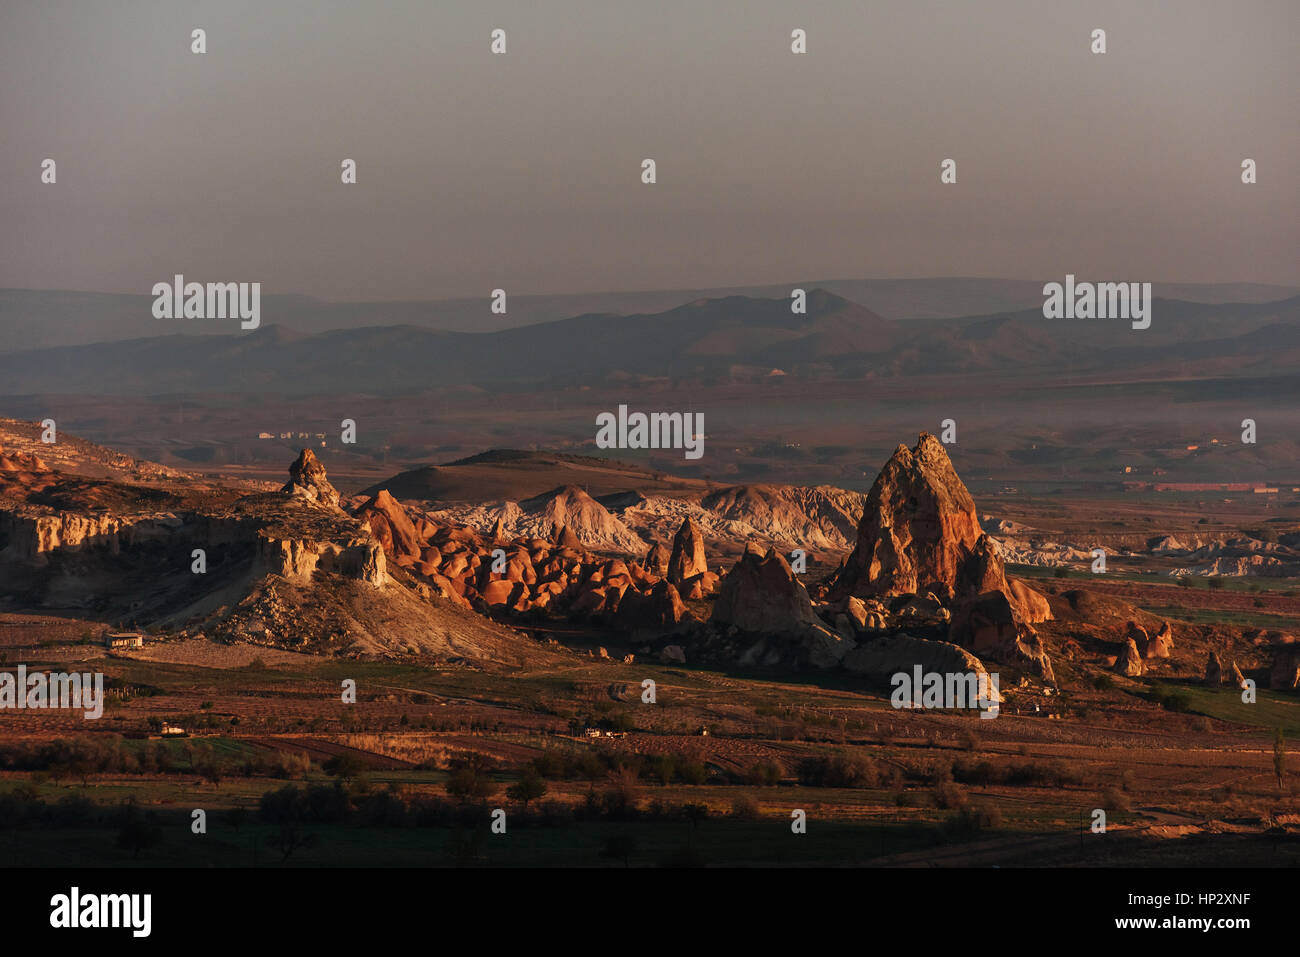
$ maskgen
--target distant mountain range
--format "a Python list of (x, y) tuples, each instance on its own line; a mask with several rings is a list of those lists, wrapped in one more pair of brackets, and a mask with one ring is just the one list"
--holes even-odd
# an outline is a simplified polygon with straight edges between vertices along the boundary
[[(302, 334), (404, 325), (445, 332), (484, 333), (595, 314), (640, 315), (663, 313), (690, 302), (735, 297), (788, 300), (792, 288), (820, 289), (870, 308), (885, 319), (933, 319), (1012, 312), (1041, 306), (1043, 281), (959, 278), (800, 281), (760, 286), (560, 295), (509, 295), (506, 315), (490, 314), (488, 289), (479, 298), (394, 302), (327, 302), (301, 295), (273, 295), (266, 289), (261, 301), (262, 324), (280, 326)], [(230, 327), (221, 323), (154, 319), (151, 296), (51, 290), (0, 289), (0, 353), (170, 335), (230, 335)], [(1284, 299), (1300, 293), (1300, 288), (1252, 283), (1154, 283), (1153, 292), (1157, 297), (1204, 303), (1259, 303)], [(231, 277), (186, 277), (219, 280)]]
[[(741, 296), (696, 300), (659, 313), (623, 316), (594, 314), (482, 334), (446, 332), (413, 325), (369, 326), (306, 334), (270, 323), (242, 334), (228, 322), (226, 336), (167, 335), (97, 344), (56, 347), (0, 355), (0, 394), (156, 395), (160, 393), (239, 392), (296, 395), (349, 392), (400, 394), (447, 388), (569, 387), (583, 384), (658, 381), (709, 385), (781, 375), (807, 380), (983, 373), (1051, 377), (1061, 373), (1166, 378), (1293, 374), (1300, 366), (1300, 296), (1271, 302), (1213, 304), (1156, 298), (1151, 328), (1139, 331), (1116, 319), (1044, 319), (1040, 303), (1031, 309), (959, 318), (894, 321), (822, 288), (809, 291), (806, 315), (792, 315), (788, 297), (764, 299)], [(223, 320), (189, 320), (194, 325), (223, 325)]]

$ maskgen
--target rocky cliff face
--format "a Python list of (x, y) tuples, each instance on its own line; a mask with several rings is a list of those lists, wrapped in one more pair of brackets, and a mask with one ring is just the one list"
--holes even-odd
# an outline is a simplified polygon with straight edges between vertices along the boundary
[(342, 542), (271, 538), (258, 535), (255, 574), (277, 575), (293, 581), (310, 582), (318, 571), (329, 573), (381, 587), (388, 583), (385, 553), (379, 543), (368, 537), (358, 537)]

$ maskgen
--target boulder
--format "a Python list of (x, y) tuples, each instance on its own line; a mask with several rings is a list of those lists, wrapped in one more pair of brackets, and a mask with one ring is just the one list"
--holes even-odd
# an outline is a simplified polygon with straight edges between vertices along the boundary
[(667, 645), (659, 652), (659, 657), (662, 662), (666, 664), (685, 664), (686, 660), (685, 653), (681, 646), (677, 645)]
[[(988, 675), (986, 668), (976, 656), (952, 643), (920, 639), (905, 634), (881, 638), (859, 646), (845, 656), (842, 666), (847, 670), (885, 681), (899, 673), (912, 674), (918, 664), (924, 673), (963, 674)], [(997, 701), (1003, 701), (1002, 695), (998, 692)]]

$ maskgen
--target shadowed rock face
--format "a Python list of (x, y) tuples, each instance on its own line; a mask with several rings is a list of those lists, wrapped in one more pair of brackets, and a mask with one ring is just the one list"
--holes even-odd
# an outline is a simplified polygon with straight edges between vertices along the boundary
[(634, 589), (628, 589), (623, 595), (613, 620), (614, 627), (636, 632), (643, 630), (658, 632), (673, 629), (690, 616), (675, 587), (669, 581), (660, 579), (649, 592), (644, 594)]
[(655, 543), (647, 553), (641, 566), (648, 572), (658, 576), (666, 576), (670, 557), (668, 550), (660, 543)]
[(1031, 626), (1018, 617), (1007, 593), (1001, 590), (994, 590), (966, 600), (953, 615), (949, 630), (950, 640), (973, 651), (981, 657), (1010, 664), (1054, 683), (1054, 671), (1038, 634)]
[(1217, 653), (1211, 650), (1208, 654), (1205, 678), (1206, 684), (1217, 685), (1223, 683), (1224, 672), (1222, 663)]
[(310, 449), (303, 449), (289, 470), (290, 480), (282, 489), (284, 493), (301, 495), (325, 505), (338, 507), (341, 497), (328, 480), (325, 469)]
[(757, 546), (750, 544), (741, 558), (722, 580), (712, 614), (713, 621), (734, 626), (746, 631), (770, 634), (798, 633), (822, 625), (813, 610), (811, 601), (804, 587), (797, 579), (783, 556), (773, 549), (764, 554)]

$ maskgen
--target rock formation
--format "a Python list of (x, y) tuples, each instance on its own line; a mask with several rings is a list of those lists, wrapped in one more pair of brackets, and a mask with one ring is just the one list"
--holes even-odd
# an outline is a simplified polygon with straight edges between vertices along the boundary
[(1052, 617), (1045, 598), (1021, 582), (1008, 582), (998, 546), (981, 528), (972, 498), (954, 469), (945, 448), (934, 436), (922, 433), (914, 450), (900, 445), (875, 481), (866, 501), (855, 548), (829, 584), (826, 595), (831, 601), (851, 596), (865, 597), (932, 592), (944, 602), (958, 602), (991, 592), (1002, 592), (1020, 621), (1029, 624)]
[(683, 521), (674, 539), (667, 569), (667, 576), (670, 582), (679, 587), (708, 571), (703, 537), (698, 526), (689, 517)]
[(765, 552), (751, 542), (739, 561), (721, 581), (712, 614), (714, 621), (755, 633), (778, 634), (798, 633), (820, 624), (805, 588), (798, 580), (783, 556), (774, 549)]
[(1159, 631), (1146, 642), (1145, 646), (1139, 646), (1143, 658), (1147, 660), (1170, 658), (1174, 647), (1174, 642), (1171, 628), (1167, 622), (1163, 622)]
[[(879, 639), (858, 647), (845, 657), (843, 665), (846, 670), (880, 679), (888, 679), (898, 673), (912, 674), (915, 667), (919, 665), (924, 673), (970, 674), (987, 676), (987, 670), (977, 657), (954, 644), (917, 638), (903, 634)], [(1000, 691), (989, 697), (1000, 702), (1003, 698)], [(991, 688), (987, 682), (984, 687)]]
[(614, 627), (634, 632), (649, 631), (662, 633), (673, 631), (690, 616), (675, 587), (666, 580), (659, 580), (647, 594), (632, 588), (625, 592), (612, 621)]
[(1300, 647), (1293, 645), (1283, 645), (1275, 648), (1273, 660), (1270, 667), (1269, 688), (1273, 690), (1291, 691), (1300, 688)]
[(649, 573), (662, 577), (667, 575), (670, 553), (661, 543), (655, 543), (643, 558), (642, 567)]
[(1208, 655), (1207, 664), (1205, 674), (1205, 683), (1218, 686), (1223, 683), (1224, 673), (1222, 662), (1216, 652), (1210, 651)]
[(711, 619), (715, 624), (748, 634), (762, 636), (739, 657), (743, 664), (771, 664), (779, 662), (797, 665), (805, 663), (816, 668), (835, 668), (856, 645), (852, 636), (835, 632), (826, 627), (814, 612), (807, 591), (794, 574), (783, 556), (775, 548), (765, 551), (751, 543), (736, 564), (721, 580)]
[(422, 541), (414, 525), (403, 507), (386, 490), (382, 490), (356, 512), (357, 517), (367, 522), (373, 534), (398, 564), (413, 564), (421, 558)]
[(1006, 592), (995, 590), (966, 599), (953, 614), (949, 629), (949, 640), (970, 650), (980, 656), (1011, 665), (1038, 676), (1052, 684), (1055, 680), (1054, 671), (1038, 634), (1033, 627), (1019, 618)]
[(339, 507), (340, 495), (329, 482), (324, 468), (310, 449), (304, 448), (289, 469), (290, 481), (280, 490), (284, 493), (303, 496), (324, 505)]
[(1118, 674), (1130, 677), (1137, 677), (1143, 674), (1143, 662), (1135, 640), (1131, 636), (1124, 639), (1124, 648), (1117, 657), (1113, 670)]
[(983, 536), (973, 502), (941, 443), (932, 435), (922, 434), (914, 450), (900, 445), (881, 472), (868, 495), (858, 529), (856, 546), (832, 584), (828, 597), (905, 594), (936, 590), (951, 591), (968, 572), (965, 567)]
[(1231, 672), (1232, 684), (1239, 689), (1244, 689), (1246, 680), (1235, 660), (1231, 664)]

